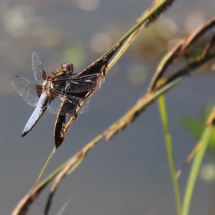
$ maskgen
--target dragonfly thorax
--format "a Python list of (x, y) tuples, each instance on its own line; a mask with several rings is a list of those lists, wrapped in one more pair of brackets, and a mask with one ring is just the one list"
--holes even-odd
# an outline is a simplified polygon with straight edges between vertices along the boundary
[(50, 80), (45, 80), (43, 84), (42, 83), (43, 90), (47, 90), (51, 88), (52, 86), (52, 81)]

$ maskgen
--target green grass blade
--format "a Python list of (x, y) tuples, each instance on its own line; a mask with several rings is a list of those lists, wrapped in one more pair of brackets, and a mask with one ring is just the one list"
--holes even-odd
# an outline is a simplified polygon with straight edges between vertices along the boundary
[(166, 145), (167, 155), (170, 168), (170, 171), (172, 179), (173, 186), (175, 197), (177, 212), (178, 215), (181, 215), (182, 210), (181, 207), (181, 203), (180, 192), (178, 182), (176, 175), (176, 170), (175, 166), (173, 150), (171, 136), (169, 129), (168, 123), (168, 119), (167, 115), (165, 99), (164, 95), (161, 95), (158, 99), (159, 108), (160, 112), (161, 119), (163, 126), (165, 139)]
[(213, 131), (214, 130), (209, 127), (205, 127), (207, 128), (205, 129), (200, 142), (200, 147), (194, 159), (191, 169), (187, 184), (185, 192), (184, 200), (183, 202), (182, 215), (188, 215), (192, 198), (195, 185), (198, 174), (203, 158), (209, 142), (209, 140)]

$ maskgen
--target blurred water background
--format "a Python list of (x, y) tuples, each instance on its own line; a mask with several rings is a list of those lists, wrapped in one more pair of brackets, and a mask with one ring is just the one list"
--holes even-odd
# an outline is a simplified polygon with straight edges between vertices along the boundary
[[(14, 76), (19, 75), (35, 83), (31, 66), (31, 55), (34, 50), (39, 51), (45, 70), (50, 72), (60, 67), (61, 63), (69, 61), (73, 63), (77, 74), (97, 59), (127, 31), (135, 22), (138, 17), (151, 5), (151, 1), (129, 0), (108, 1), (102, 0), (61, 0), (27, 1), (23, 0), (15, 1), (0, 0), (0, 96), (1, 100), (0, 113), (0, 134), (1, 140), (0, 161), (1, 165), (0, 194), (0, 202), (1, 214), (10, 214), (20, 199), (26, 194), (33, 184), (41, 168), (54, 146), (53, 131), (55, 116), (47, 112), (43, 116), (32, 131), (25, 137), (21, 139), (21, 131), (34, 109), (25, 103), (12, 87), (11, 81)], [(68, 206), (63, 214), (90, 215), (100, 214), (104, 215), (117, 214), (171, 215), (176, 214), (173, 190), (166, 155), (165, 144), (156, 101), (131, 125), (108, 142), (102, 141), (88, 153), (87, 157), (77, 170), (63, 181), (56, 193), (50, 214), (57, 214), (61, 207), (68, 201)], [(125, 113), (146, 91), (150, 80), (162, 55), (166, 52), (173, 42), (189, 33), (198, 26), (214, 16), (215, 1), (181, 0), (175, 2), (171, 8), (153, 25), (142, 32), (128, 50), (107, 75), (105, 82), (90, 102), (90, 108), (89, 112), (82, 114), (69, 131), (65, 140), (54, 156), (45, 173), (45, 176), (61, 164), (93, 138)], [(212, 71), (207, 68), (187, 78), (166, 94), (167, 105), (174, 147), (176, 166), (180, 167), (196, 142), (178, 123), (180, 116), (185, 114), (197, 117), (206, 104), (215, 100), (214, 88), (215, 82), (215, 77)], [(210, 208), (212, 185), (199, 177), (195, 191), (190, 214), (195, 215), (209, 214)], [(31, 208), (29, 214), (37, 215), (42, 213), (48, 190), (48, 188)], [(187, 168), (179, 180), (182, 196), (185, 188), (189, 168)], [(211, 158), (208, 154), (205, 159), (205, 164), (211, 163)]]

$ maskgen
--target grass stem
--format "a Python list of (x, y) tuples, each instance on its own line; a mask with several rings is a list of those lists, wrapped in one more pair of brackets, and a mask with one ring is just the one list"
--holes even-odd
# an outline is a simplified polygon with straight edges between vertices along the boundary
[(175, 195), (176, 205), (177, 210), (177, 214), (180, 215), (182, 214), (181, 203), (180, 192), (178, 182), (176, 175), (176, 170), (175, 166), (173, 150), (171, 136), (169, 129), (167, 113), (166, 108), (165, 98), (164, 95), (161, 95), (158, 99), (158, 101), (160, 113), (162, 124), (163, 124), (164, 134), (166, 145), (167, 155), (170, 168), (170, 171), (172, 179), (173, 187)]

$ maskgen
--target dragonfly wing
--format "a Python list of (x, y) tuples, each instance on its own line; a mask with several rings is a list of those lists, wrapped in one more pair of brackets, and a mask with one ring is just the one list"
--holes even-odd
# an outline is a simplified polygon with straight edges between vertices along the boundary
[(48, 111), (51, 113), (63, 115), (70, 114), (75, 114), (76, 112), (77, 107), (79, 106), (82, 99), (75, 96), (62, 95), (58, 95), (49, 103), (48, 107)]
[(37, 51), (34, 51), (32, 55), (32, 66), (34, 74), (35, 80), (36, 80), (40, 83), (42, 84), (46, 78), (47, 75), (46, 74), (43, 67), (40, 59), (39, 54)]
[(89, 95), (87, 99), (86, 99), (79, 112), (79, 114), (81, 114), (85, 112), (89, 111), (89, 102), (92, 97), (92, 93), (90, 96)]
[(63, 102), (60, 108), (59, 114), (61, 115), (68, 114), (75, 114), (77, 113), (77, 109), (80, 105), (80, 104), (83, 100), (80, 98), (76, 96), (67, 96), (63, 98)]
[[(55, 144), (57, 148), (60, 146), (64, 139), (67, 132), (68, 128), (64, 128), (73, 116), (73, 122), (75, 121), (77, 117), (78, 109), (80, 105), (83, 100), (83, 98), (77, 97), (68, 98), (68, 96), (67, 96), (62, 99), (61, 107), (60, 108), (55, 122), (54, 133)], [(82, 107), (81, 108), (82, 110)]]
[(92, 74), (94, 75), (89, 75), (77, 78), (71, 79), (72, 80), (68, 83), (67, 92), (72, 93), (79, 93), (98, 89), (104, 81), (104, 77), (100, 77), (102, 76), (99, 74)]
[(56, 121), (55, 122), (54, 131), (54, 135), (55, 145), (57, 149), (61, 144), (63, 141), (65, 137), (65, 135), (63, 131), (64, 127), (66, 123), (66, 115), (57, 115)]
[(121, 47), (122, 43), (118, 43), (113, 50), (108, 53), (103, 57), (94, 62), (90, 65), (84, 70), (78, 74), (79, 77), (84, 75), (97, 74), (97, 73), (105, 75), (106, 73), (106, 69), (109, 61), (111, 57), (115, 54), (117, 50)]
[(55, 96), (57, 97), (54, 97), (50, 103), (48, 105), (48, 110), (50, 113), (57, 114), (61, 105), (62, 101), (62, 100), (59, 96)]
[(12, 84), (15, 89), (19, 94), (19, 95), (23, 97), (23, 98), (27, 103), (28, 104), (32, 106), (36, 106), (39, 100), (39, 98), (42, 92), (42, 86), (38, 85), (35, 85), (29, 82), (25, 79), (21, 77), (17, 76), (12, 80)]

